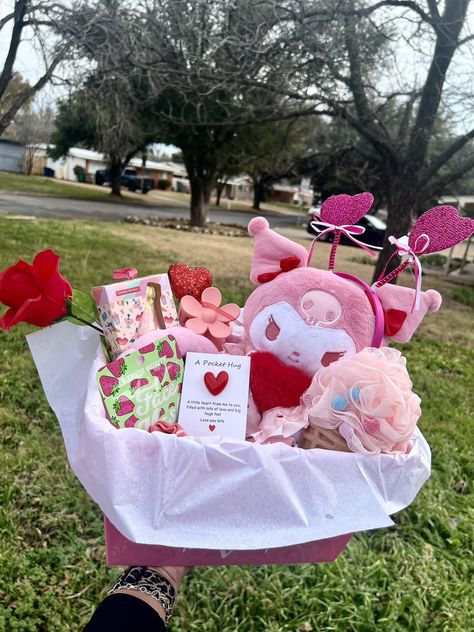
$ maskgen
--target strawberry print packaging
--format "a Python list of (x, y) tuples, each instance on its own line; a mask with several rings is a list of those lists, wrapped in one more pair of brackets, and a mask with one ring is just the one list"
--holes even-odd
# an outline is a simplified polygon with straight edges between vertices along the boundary
[(178, 323), (178, 318), (167, 274), (157, 274), (139, 278), (131, 279), (108, 285), (93, 288), (92, 292), (98, 308), (100, 323), (104, 332), (106, 344), (112, 358), (116, 358), (127, 349), (131, 347), (138, 337), (154, 329), (175, 327)]
[(183, 360), (174, 336), (170, 335), (154, 343), (149, 344), (109, 363), (97, 372), (97, 384), (110, 421), (116, 428), (136, 428), (147, 430), (158, 422), (176, 423), (183, 376)]

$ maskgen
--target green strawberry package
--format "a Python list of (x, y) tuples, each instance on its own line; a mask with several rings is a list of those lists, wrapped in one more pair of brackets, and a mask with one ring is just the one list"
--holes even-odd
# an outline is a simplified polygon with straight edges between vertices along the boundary
[(157, 422), (175, 423), (178, 409), (183, 375), (183, 360), (174, 336), (170, 335), (157, 342), (146, 345), (102, 367), (97, 373), (97, 382), (110, 422), (117, 428), (136, 428), (147, 430)]

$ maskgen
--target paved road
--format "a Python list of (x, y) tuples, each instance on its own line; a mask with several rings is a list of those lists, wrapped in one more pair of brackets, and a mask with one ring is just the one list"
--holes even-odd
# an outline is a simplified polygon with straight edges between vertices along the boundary
[[(189, 218), (189, 212), (186, 208), (164, 207), (145, 204), (134, 204), (77, 200), (62, 198), (29, 196), (9, 194), (0, 194), (0, 210), (15, 214), (60, 219), (82, 219), (108, 221), (124, 219), (128, 215), (136, 215), (142, 217), (154, 216), (168, 218), (176, 217)], [(210, 210), (209, 216), (210, 220), (222, 223), (232, 223), (246, 226), (253, 214), (248, 212), (220, 210)], [(296, 226), (297, 217), (291, 214), (262, 212), (255, 215), (265, 215), (272, 227), (285, 227)]]

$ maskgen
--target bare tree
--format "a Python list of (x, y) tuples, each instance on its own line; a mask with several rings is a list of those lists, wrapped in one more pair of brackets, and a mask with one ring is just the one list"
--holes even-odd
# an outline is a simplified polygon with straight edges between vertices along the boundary
[[(252, 130), (242, 131), (242, 126), (248, 125), (271, 113), (273, 118), (286, 109), (288, 98), (283, 90), (279, 93), (264, 89), (258, 84), (271, 80), (274, 84), (277, 73), (281, 73), (281, 83), (290, 70), (288, 53), (277, 54), (289, 26), (280, 21), (276, 2), (248, 0), (191, 0), (141, 0), (138, 5), (143, 26), (140, 35), (140, 40), (130, 58), (134, 66), (141, 68), (148, 80), (150, 98), (154, 101), (151, 110), (164, 140), (179, 147), (187, 170), (191, 189), (191, 224), (202, 225), (206, 222), (209, 199), (219, 172), (226, 171), (222, 160), (227, 158), (230, 170), (234, 161), (229, 145), (235, 145), (235, 136), (252, 135)], [(250, 80), (243, 84), (240, 76), (244, 76)]]
[[(288, 97), (284, 90), (276, 91), (268, 90), (265, 85), (276, 83), (277, 75), (281, 85), (294, 71), (292, 55), (299, 45), (287, 37), (294, 25), (280, 20), (281, 15), (286, 13), (277, 2), (246, 0), (140, 0), (132, 6), (121, 0), (99, 0), (92, 6), (83, 5), (75, 10), (76, 17), (70, 23), (81, 25), (81, 21), (87, 20), (91, 28), (82, 30), (82, 50), (102, 70), (104, 77), (119, 73), (133, 83), (140, 77), (137, 99), (145, 106), (156, 131), (156, 141), (171, 143), (181, 150), (191, 186), (191, 223), (202, 226), (207, 220), (208, 204), (221, 161), (221, 155), (242, 126), (252, 124), (265, 116), (273, 118), (289, 115)], [(87, 11), (94, 14), (94, 20), (85, 17)]]
[[(0, 73), (0, 136), (10, 124), (18, 111), (30, 101), (38, 91), (42, 89), (53, 76), (56, 69), (64, 57), (67, 44), (53, 36), (53, 31), (63, 13), (63, 8), (60, 1), (15, 0), (11, 2), (11, 9), (0, 17), (0, 37), (3, 41), (8, 42), (3, 67)], [(9, 89), (15, 78), (15, 66), (22, 41), (29, 39), (29, 45), (35, 47), (39, 60), (42, 60), (42, 67), (36, 80), (32, 83), (26, 83), (21, 90), (13, 92)]]
[(55, 159), (67, 155), (70, 148), (76, 144), (99, 151), (106, 156), (112, 195), (121, 196), (121, 175), (131, 158), (140, 152), (144, 152), (147, 146), (155, 140), (155, 132), (150, 123), (150, 116), (143, 103), (147, 95), (146, 87), (136, 69), (132, 69), (128, 60), (135, 36), (136, 20), (131, 3), (121, 0), (98, 0), (94, 2), (84, 1), (65, 10), (65, 18), (57, 28), (58, 33), (64, 41), (70, 42), (70, 57), (76, 59), (78, 71), (71, 71), (70, 80), (73, 89), (67, 99), (61, 100), (51, 141), (54, 146), (49, 149), (49, 154)]
[(37, 103), (21, 109), (8, 129), (8, 135), (19, 141), (25, 145), (24, 165), (24, 170), (27, 175), (31, 175), (34, 165), (34, 161), (42, 145), (47, 144), (53, 131), (53, 127), (54, 113), (51, 107), (42, 103)]
[[(464, 90), (470, 90), (468, 95), (472, 101), (472, 83), (464, 82), (453, 66), (454, 60), (462, 63), (462, 52), (473, 38), (468, 29), (468, 8), (471, 0), (390, 0), (349, 2), (345, 0), (328, 7), (328, 33), (332, 43), (324, 60), (323, 81), (316, 78), (314, 90), (317, 94), (316, 111), (329, 117), (341, 119), (351, 126), (368, 147), (384, 185), (384, 191), (388, 212), (387, 236), (404, 234), (409, 230), (414, 214), (421, 211), (426, 201), (435, 197), (474, 167), (474, 152), (466, 150), (474, 137), (474, 126), (468, 127), (438, 151), (434, 150), (436, 121), (451, 105), (458, 106)], [(305, 34), (303, 38), (307, 52), (321, 60), (321, 47), (312, 41), (312, 16), (321, 17), (321, 2), (307, 2), (296, 18)], [(400, 53), (408, 51), (419, 63), (417, 67), (401, 67)], [(386, 264), (390, 251), (388, 242), (377, 263), (374, 278), (378, 276)], [(400, 114), (397, 126), (389, 124), (395, 103)], [(469, 111), (464, 109), (464, 118)]]
[[(71, 23), (87, 34), (82, 48), (107, 76), (115, 73), (140, 80), (137, 99), (144, 104), (156, 127), (156, 140), (175, 144), (181, 149), (191, 183), (191, 221), (196, 224), (205, 223), (210, 192), (219, 164), (219, 149), (231, 142), (239, 127), (314, 113), (343, 121), (359, 136), (358, 152), (368, 146), (388, 210), (388, 234), (399, 234), (408, 231), (413, 214), (422, 209), (423, 204), (474, 166), (474, 156), (466, 150), (474, 136), (474, 128), (467, 128), (439, 151), (434, 144), (436, 120), (460, 94), (463, 87), (453, 71), (453, 61), (473, 39), (467, 29), (468, 0), (248, 0), (140, 0), (132, 5), (125, 0), (99, 0), (79, 6)], [(416, 69), (399, 58), (408, 50), (415, 57)], [(89, 29), (84, 28), (86, 9), (93, 12)], [(387, 259), (388, 247), (378, 261), (377, 274)], [(473, 98), (467, 82), (464, 97)], [(397, 125), (388, 125), (396, 111)]]

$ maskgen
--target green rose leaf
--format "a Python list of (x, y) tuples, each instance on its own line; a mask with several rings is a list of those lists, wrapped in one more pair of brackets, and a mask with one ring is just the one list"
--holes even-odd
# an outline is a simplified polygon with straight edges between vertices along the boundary
[(77, 325), (83, 325), (85, 320), (86, 323), (93, 323), (97, 321), (98, 317), (97, 307), (91, 294), (85, 292), (74, 288), (72, 299), (68, 303), (69, 316), (65, 319)]

